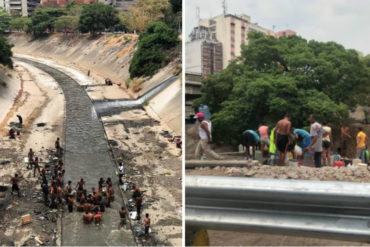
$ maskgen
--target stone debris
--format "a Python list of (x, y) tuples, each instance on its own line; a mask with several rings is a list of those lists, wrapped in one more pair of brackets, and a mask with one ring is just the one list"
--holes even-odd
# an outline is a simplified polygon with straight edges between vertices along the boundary
[[(215, 175), (222, 176), (226, 175), (236, 177), (247, 177), (264, 178), (287, 179), (310, 180), (335, 181), (360, 182), (370, 182), (370, 172), (367, 167), (359, 165), (355, 166), (349, 165), (346, 167), (332, 167), (327, 166), (320, 168), (315, 168), (303, 166), (287, 166), (279, 167), (281, 166), (258, 165), (259, 166), (254, 165), (241, 168), (237, 167), (217, 167), (213, 168), (205, 167), (200, 167), (193, 170), (187, 170), (187, 174), (192, 175)], [(247, 162), (249, 165), (251, 162)]]

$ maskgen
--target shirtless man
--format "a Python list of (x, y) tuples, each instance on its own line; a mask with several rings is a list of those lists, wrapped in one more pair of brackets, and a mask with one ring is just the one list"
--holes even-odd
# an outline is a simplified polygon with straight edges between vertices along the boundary
[(78, 183), (77, 183), (75, 188), (77, 191), (77, 201), (79, 201), (81, 196), (82, 195), (84, 190), (85, 182), (82, 177)]
[(39, 163), (38, 157), (35, 157), (33, 164), (34, 166), (34, 176), (35, 178), (36, 170), (38, 170), (40, 176), (41, 174)]
[(352, 138), (349, 133), (349, 127), (347, 125), (343, 125), (341, 128), (341, 154), (339, 154), (343, 157), (348, 157), (347, 149), (348, 143)]
[(58, 184), (57, 190), (57, 194), (58, 206), (61, 205), (62, 205), (63, 201), (62, 202), (63, 194), (63, 190), (61, 186), (59, 185)]
[(28, 153), (28, 164), (27, 169), (32, 169), (34, 154), (33, 150), (32, 149), (31, 147)]
[(118, 226), (123, 227), (123, 225), (126, 225), (126, 211), (124, 207), (122, 206), (120, 211), (119, 209), (120, 221), (120, 225)]
[(90, 224), (92, 221), (94, 217), (94, 216), (91, 212), (87, 211), (86, 210), (84, 217), (83, 215), (83, 220), (85, 224)]
[(149, 236), (150, 220), (149, 215), (150, 214), (146, 213), (144, 221), (145, 238), (147, 241), (149, 237)]
[(20, 196), (20, 191), (18, 183), (19, 181), (18, 174), (15, 174), (15, 176), (11, 178), (12, 188), (11, 194), (13, 195), (13, 192), (16, 191), (18, 195), (19, 198)]
[(290, 117), (287, 113), (284, 118), (278, 122), (275, 128), (275, 136), (274, 141), (277, 148), (279, 152), (279, 158), (278, 162), (279, 166), (283, 166), (285, 163), (285, 157), (287, 152), (287, 148), (290, 144), (292, 142), (291, 137), (291, 126)]
[(96, 224), (100, 224), (100, 223), (102, 220), (102, 213), (103, 212), (99, 211), (94, 215), (94, 223)]

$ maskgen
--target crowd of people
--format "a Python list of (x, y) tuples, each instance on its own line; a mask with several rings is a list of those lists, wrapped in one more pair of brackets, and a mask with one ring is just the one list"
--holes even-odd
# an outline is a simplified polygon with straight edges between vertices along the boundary
[[(58, 137), (55, 143), (55, 155), (57, 159), (53, 165), (47, 164), (41, 166), (42, 159), (39, 159), (31, 148), (29, 148), (27, 169), (33, 170), (33, 177), (39, 176), (41, 183), (41, 188), (43, 195), (44, 204), (52, 209), (61, 209), (66, 205), (71, 214), (75, 209), (79, 212), (84, 212), (82, 219), (83, 223), (88, 224), (92, 223), (101, 224), (106, 207), (111, 207), (111, 203), (114, 201), (115, 193), (112, 180), (109, 176), (106, 180), (102, 177), (98, 180), (97, 188), (92, 188), (89, 193), (84, 179), (82, 178), (74, 184), (70, 179), (66, 184), (64, 181), (65, 171), (63, 162), (61, 158), (63, 151)], [(132, 196), (135, 202), (137, 216), (135, 220), (140, 220), (143, 197), (139, 187), (135, 186)], [(15, 174), (11, 179), (12, 188), (11, 192), (12, 196), (15, 191), (21, 197), (19, 183), (20, 179), (19, 174)], [(120, 219), (120, 228), (126, 225), (127, 212), (123, 205), (118, 212)], [(149, 214), (146, 214), (144, 222), (145, 239), (148, 239), (150, 222)], [(118, 168), (119, 183), (123, 185), (124, 167), (121, 161)]]
[[(310, 123), (310, 131), (292, 127), (290, 116), (287, 114), (284, 118), (279, 121), (274, 128), (270, 131), (268, 126), (263, 122), (258, 130), (248, 129), (242, 132), (243, 145), (245, 148), (246, 159), (255, 159), (255, 152), (258, 147), (261, 151), (264, 164), (281, 165), (285, 165), (287, 160), (287, 155), (290, 151), (293, 156), (298, 159), (298, 163), (302, 164), (306, 153), (310, 154), (312, 162), (315, 167), (320, 167), (331, 164), (331, 154), (333, 147), (333, 137), (331, 128), (326, 121), (322, 124), (318, 122), (314, 114), (311, 114), (309, 119)], [(212, 159), (220, 160), (222, 157), (211, 149), (209, 144), (212, 142), (212, 125), (210, 119), (206, 119), (204, 112), (198, 112), (194, 118), (198, 120), (196, 126), (199, 139), (196, 147), (195, 154), (195, 158), (201, 158), (203, 154)], [(362, 164), (369, 162), (367, 156), (368, 153), (366, 144), (367, 140), (367, 136), (361, 127), (358, 127), (356, 138), (356, 153), (355, 157), (361, 159)], [(341, 147), (337, 150), (342, 157), (349, 157), (348, 150), (348, 142), (352, 138), (349, 132), (349, 127), (344, 125), (341, 129)]]

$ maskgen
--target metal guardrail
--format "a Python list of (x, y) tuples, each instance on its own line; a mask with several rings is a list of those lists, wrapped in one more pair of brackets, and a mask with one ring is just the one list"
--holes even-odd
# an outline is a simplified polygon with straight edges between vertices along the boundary
[(195, 228), (199, 227), (208, 229), (231, 230), (243, 230), (300, 236), (306, 236), (366, 242), (370, 242), (370, 183), (362, 183), (336, 182), (304, 180), (287, 180), (206, 176), (186, 176), (186, 207), (185, 211), (186, 225)]

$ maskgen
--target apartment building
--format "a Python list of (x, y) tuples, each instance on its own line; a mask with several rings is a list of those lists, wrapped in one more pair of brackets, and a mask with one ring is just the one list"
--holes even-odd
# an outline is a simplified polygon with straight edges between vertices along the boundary
[(288, 36), (296, 35), (296, 32), (292, 30), (288, 29), (287, 30), (283, 30), (278, 32), (277, 31), (275, 36), (278, 38), (282, 37), (283, 36), (287, 37)]
[(190, 51), (186, 53), (186, 73), (193, 73), (202, 75), (204, 77), (213, 74), (217, 73), (223, 69), (222, 62), (222, 44), (216, 40), (212, 39), (210, 33), (209, 28), (202, 26), (197, 26), (192, 32), (189, 37), (190, 41), (186, 42), (186, 51)]
[(251, 23), (251, 17), (246, 15), (240, 15), (224, 14), (208, 19), (203, 19), (199, 21), (199, 25), (209, 29), (211, 39), (219, 41), (222, 45), (222, 60), (223, 68), (226, 68), (230, 61), (231, 61), (241, 54), (241, 45), (243, 44), (247, 45), (248, 43), (247, 36), (248, 32), (255, 31), (261, 32), (267, 35), (275, 36), (274, 32), (266, 28), (260, 26), (256, 23)]
[(0, 5), (3, 4), (8, 13), (12, 15), (13, 16), (31, 16), (35, 8), (40, 5), (40, 0), (0, 0), (4, 3), (0, 2)]
[(99, 0), (99, 2), (103, 2), (102, 3), (111, 5), (117, 9), (120, 10), (124, 11), (128, 11), (131, 8), (136, 4), (136, 0)]

